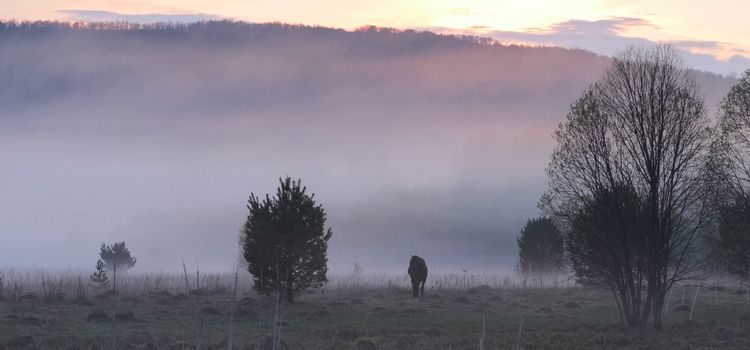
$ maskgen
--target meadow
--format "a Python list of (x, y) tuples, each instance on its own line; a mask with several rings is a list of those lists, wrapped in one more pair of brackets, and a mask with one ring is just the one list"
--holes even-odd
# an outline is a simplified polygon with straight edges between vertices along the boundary
[(745, 349), (750, 348), (750, 302), (747, 289), (730, 282), (683, 285), (673, 289), (665, 313), (665, 331), (657, 332), (650, 328), (628, 329), (621, 325), (616, 306), (609, 291), (577, 286), (567, 278), (532, 279), (463, 273), (430, 275), (424, 297), (412, 298), (407, 275), (356, 273), (332, 276), (326, 287), (300, 292), (293, 305), (278, 304), (275, 298), (252, 293), (248, 274), (134, 274), (125, 275), (118, 284), (119, 294), (91, 285), (86, 276), (75, 273), (3, 271), (0, 292), (0, 349), (274, 349), (326, 349)]

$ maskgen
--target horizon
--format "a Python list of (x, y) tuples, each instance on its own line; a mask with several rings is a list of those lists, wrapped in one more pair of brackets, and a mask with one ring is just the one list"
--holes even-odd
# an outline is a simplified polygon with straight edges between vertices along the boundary
[(199, 0), (182, 1), (166, 0), (148, 0), (133, 2), (69, 0), (63, 3), (46, 0), (34, 0), (18, 4), (0, 4), (0, 20), (125, 21), (140, 23), (173, 21), (180, 22), (227, 19), (259, 23), (279, 22), (320, 26), (350, 30), (369, 25), (401, 29), (428, 30), (436, 33), (473, 35), (492, 38), (501, 42), (580, 48), (602, 55), (610, 56), (627, 45), (652, 45), (658, 42), (670, 42), (684, 52), (687, 62), (696, 69), (728, 75), (740, 74), (750, 60), (750, 32), (740, 14), (746, 12), (747, 3), (740, 1), (722, 1), (722, 6), (713, 6), (699, 1), (685, 2), (667, 1), (656, 4), (644, 1), (626, 2), (590, 0), (564, 4), (552, 1), (514, 2), (461, 1), (449, 4), (420, 1), (407, 4), (387, 0), (376, 3), (344, 2), (333, 0), (311, 3), (294, 0), (284, 0), (284, 5), (270, 6), (263, 1), (250, 3), (232, 0), (214, 4)]
[[(469, 32), (442, 31), (426, 28), (416, 29), (369, 25), (365, 25), (353, 28), (344, 28), (288, 22), (252, 22), (222, 18), (196, 18), (190, 17), (176, 21), (170, 21), (171, 16), (162, 16), (157, 14), (153, 19), (151, 13), (143, 15), (133, 15), (137, 19), (133, 21), (123, 20), (102, 21), (74, 20), (70, 21), (54, 19), (50, 20), (18, 20), (14, 19), (4, 20), (0, 19), (0, 23), (10, 24), (19, 26), (16, 30), (25, 25), (62, 26), (68, 29), (87, 30), (135, 31), (144, 30), (156, 31), (165, 30), (186, 30), (192, 25), (203, 25), (213, 23), (228, 23), (233, 25), (266, 26), (276, 26), (304, 29), (332, 30), (350, 33), (359, 33), (371, 31), (381, 31), (391, 33), (410, 33), (429, 34), (450, 39), (454, 39), (467, 42), (474, 45), (497, 45), (509, 47), (536, 48), (543, 48), (585, 51), (602, 57), (610, 58), (619, 51), (608, 54), (599, 53), (587, 48), (559, 46), (550, 44), (518, 41), (505, 41), (491, 37)], [(697, 71), (715, 74), (723, 77), (736, 79), (741, 72), (720, 72), (703, 69), (692, 66), (686, 61), (690, 69)], [(136, 20), (141, 16), (148, 19), (147, 21)], [(638, 45), (625, 45), (620, 51), (630, 46)], [(666, 42), (671, 45), (676, 46), (674, 43)]]

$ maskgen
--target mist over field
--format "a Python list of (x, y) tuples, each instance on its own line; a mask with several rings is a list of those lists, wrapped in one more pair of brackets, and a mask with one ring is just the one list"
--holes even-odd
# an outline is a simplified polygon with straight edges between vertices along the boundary
[[(527, 218), (539, 215), (536, 203), (546, 188), (545, 166), (553, 146), (552, 132), (584, 88), (599, 78), (609, 59), (579, 50), (494, 45), (479, 39), (442, 36), (426, 33), (371, 29), (353, 31), (273, 24), (257, 25), (210, 22), (177, 28), (80, 30), (60, 27), (26, 28), (0, 27), (0, 266), (92, 269), (101, 242), (125, 241), (138, 260), (135, 271), (181, 270), (181, 259), (204, 270), (229, 271), (237, 260), (239, 232), (247, 214), (248, 195), (274, 193), (280, 176), (299, 177), (325, 208), (333, 231), (329, 252), (329, 268), (334, 272), (349, 271), (357, 261), (368, 271), (405, 271), (409, 255), (416, 252), (438, 271), (511, 271), (518, 257), (515, 240)], [(713, 118), (718, 102), (735, 80), (708, 73), (695, 73)]]

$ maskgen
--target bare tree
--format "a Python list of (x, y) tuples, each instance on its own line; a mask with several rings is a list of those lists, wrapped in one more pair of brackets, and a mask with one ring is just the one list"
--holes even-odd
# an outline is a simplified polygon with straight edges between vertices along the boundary
[[(641, 319), (646, 321), (651, 310), (655, 329), (662, 329), (661, 311), (666, 293), (675, 282), (688, 277), (698, 270), (694, 259), (696, 239), (705, 226), (713, 204), (706, 168), (710, 137), (705, 107), (695, 84), (675, 50), (666, 44), (651, 49), (629, 48), (617, 56), (601, 78), (573, 105), (565, 123), (561, 125), (555, 135), (557, 143), (548, 170), (551, 188), (544, 201), (551, 213), (569, 224), (596, 194), (610, 192), (622, 185), (632, 188), (643, 203), (643, 251), (639, 253), (645, 261), (646, 299)], [(636, 276), (624, 276), (632, 280), (627, 284), (637, 284)], [(622, 204), (618, 198), (608, 202), (613, 205)], [(610, 264), (621, 264), (625, 262), (613, 260)]]
[(740, 199), (748, 198), (748, 189), (750, 189), (750, 69), (743, 74), (739, 81), (730, 91), (722, 102), (720, 111), (719, 132), (714, 148), (717, 174), (722, 177), (727, 190)]
[(711, 169), (719, 180), (723, 188), (722, 192), (728, 194), (722, 199), (718, 230), (711, 240), (713, 253), (725, 263), (727, 270), (750, 282), (750, 218), (750, 70), (747, 70), (723, 100), (720, 109), (719, 132), (714, 143)]

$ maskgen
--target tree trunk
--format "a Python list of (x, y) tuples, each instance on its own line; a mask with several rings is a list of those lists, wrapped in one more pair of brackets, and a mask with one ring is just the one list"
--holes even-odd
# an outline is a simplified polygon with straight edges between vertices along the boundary
[(653, 323), (654, 329), (658, 331), (663, 331), (662, 313), (661, 311), (663, 302), (655, 302), (653, 307), (654, 309), (653, 319)]
[(291, 305), (293, 302), (293, 284), (292, 286), (293, 278), (292, 270), (291, 268), (287, 270), (286, 283), (286, 299)]
[(622, 299), (622, 310), (625, 322), (628, 327), (635, 327), (640, 326), (641, 317), (640, 316), (640, 306), (638, 301), (631, 295), (629, 293), (627, 290), (622, 290), (620, 296), (621, 301)]
[(618, 312), (622, 326), (625, 327), (627, 324), (625, 316), (620, 300), (619, 296), (613, 291), (613, 292), (618, 309)]
[(653, 318), (653, 323), (654, 329), (658, 331), (662, 331), (663, 329), (662, 315), (663, 315), (662, 309), (664, 305), (664, 300), (666, 292), (664, 288), (659, 287), (655, 287), (653, 293), (654, 294), (652, 300), (653, 302), (652, 307), (654, 315)]
[(113, 266), (113, 289), (116, 293), (117, 289), (117, 263), (116, 260)]
[(642, 325), (646, 325), (650, 316), (650, 315), (652, 308), (652, 302), (653, 298), (650, 292), (649, 294), (647, 289), (647, 296), (646, 300), (643, 304), (644, 309), (642, 311), (640, 323)]
[(643, 315), (641, 311), (641, 307), (640, 303), (633, 302), (632, 304), (627, 316), (628, 316), (628, 325), (631, 327), (639, 327), (643, 325)]
[(629, 289), (624, 287), (619, 294), (618, 308), (621, 308), (622, 318), (626, 326), (631, 327), (640, 327), (646, 324), (650, 315), (652, 298), (647, 293), (645, 302), (641, 300), (642, 295), (639, 287), (633, 286)]

